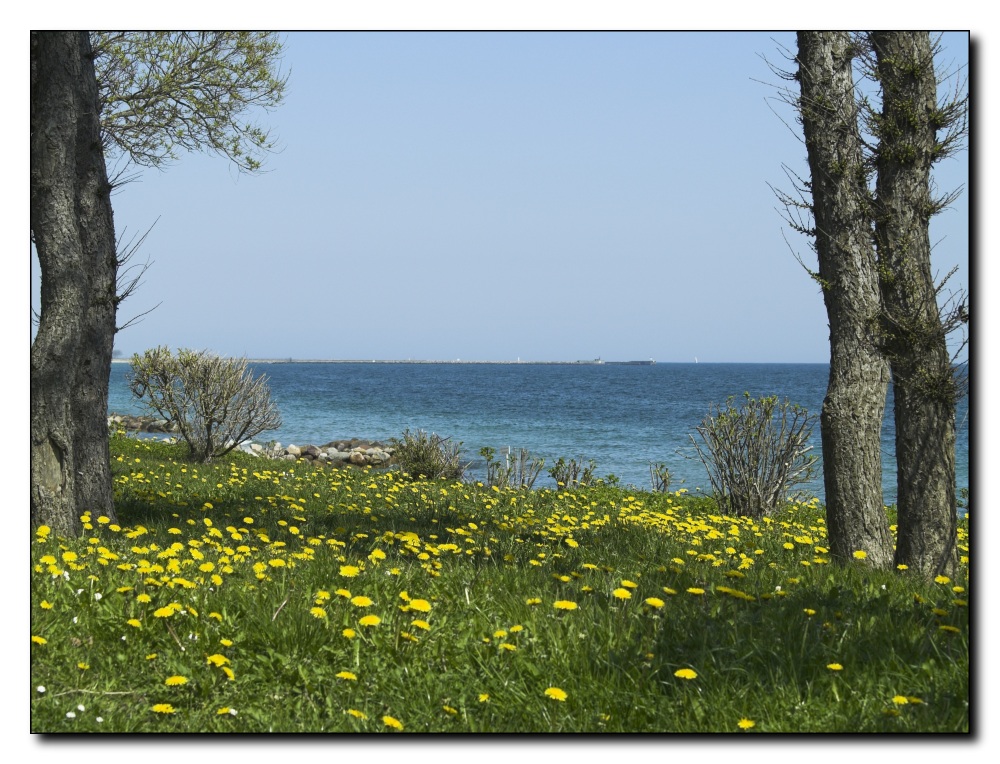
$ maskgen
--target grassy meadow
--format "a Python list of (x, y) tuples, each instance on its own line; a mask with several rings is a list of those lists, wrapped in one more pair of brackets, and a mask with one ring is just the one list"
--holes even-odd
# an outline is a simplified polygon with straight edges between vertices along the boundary
[(760, 522), (718, 515), (709, 498), (600, 485), (581, 489), (520, 491), (452, 481), (412, 481), (396, 472), (321, 468), (236, 453), (207, 466), (184, 461), (183, 447), (116, 435), (111, 442), (119, 525), (98, 514), (86, 515), (84, 536), (65, 540), (39, 527), (31, 551), (31, 729), (35, 732), (655, 732), (755, 734), (783, 732), (969, 732), (968, 518), (960, 523), (961, 574), (924, 584), (903, 571), (874, 572), (861, 559), (845, 568), (830, 563), (822, 508), (815, 500), (796, 504)]

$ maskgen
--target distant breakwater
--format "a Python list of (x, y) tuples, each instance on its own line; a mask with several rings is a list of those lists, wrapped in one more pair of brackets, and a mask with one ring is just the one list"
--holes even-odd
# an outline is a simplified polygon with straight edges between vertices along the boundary
[[(320, 446), (310, 444), (300, 445), (290, 444), (286, 446), (273, 442), (264, 443), (246, 442), (236, 447), (241, 451), (253, 455), (294, 462), (301, 459), (311, 463), (333, 466), (389, 466), (396, 462), (392, 445), (376, 440), (354, 438), (332, 441)], [(130, 433), (137, 433), (166, 435), (167, 440), (174, 442), (179, 431), (176, 423), (150, 416), (121, 415), (112, 413), (108, 418), (109, 425), (115, 425)]]

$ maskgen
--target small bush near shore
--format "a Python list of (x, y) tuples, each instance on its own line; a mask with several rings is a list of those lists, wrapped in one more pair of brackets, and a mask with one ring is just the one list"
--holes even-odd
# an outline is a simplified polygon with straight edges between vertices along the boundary
[(394, 457), (403, 472), (416, 479), (461, 479), (468, 465), (461, 462), (461, 443), (455, 443), (446, 438), (420, 430), (412, 434), (407, 428), (401, 439), (393, 439)]
[(111, 448), (118, 524), (96, 511), (86, 514), (81, 538), (58, 538), (46, 527), (33, 528), (31, 546), (31, 731), (48, 733), (343, 732), (373, 733), (474, 732), (888, 733), (969, 732), (969, 518), (959, 522), (960, 567), (957, 576), (926, 583), (904, 571), (876, 572), (860, 562), (842, 567), (831, 564), (822, 507), (815, 500), (789, 503), (763, 519), (723, 515), (710, 498), (610, 486), (527, 490), (448, 480), (410, 480), (395, 472), (323, 468), (232, 453), (206, 466), (185, 461), (184, 446), (115, 436)]

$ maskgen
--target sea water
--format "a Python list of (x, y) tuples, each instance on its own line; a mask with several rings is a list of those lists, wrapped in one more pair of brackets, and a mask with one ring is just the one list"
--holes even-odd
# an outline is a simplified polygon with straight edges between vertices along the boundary
[[(724, 406), (731, 395), (739, 405), (745, 391), (752, 396), (775, 395), (805, 408), (816, 418), (810, 441), (814, 454), (821, 457), (819, 415), (827, 386), (828, 364), (769, 364), (659, 363), (652, 365), (591, 364), (359, 363), (288, 362), (254, 364), (254, 374), (265, 374), (283, 421), (280, 429), (258, 435), (257, 442), (277, 441), (284, 445), (317, 445), (354, 437), (385, 441), (409, 431), (422, 430), (459, 441), (472, 478), (485, 476), (480, 448), (493, 447), (499, 455), (522, 447), (546, 461), (536, 487), (555, 485), (546, 471), (560, 458), (597, 462), (596, 476), (615, 475), (623, 485), (651, 488), (650, 463), (667, 464), (672, 476), (671, 489), (710, 492), (706, 469), (693, 453), (691, 436), (713, 404)], [(143, 413), (143, 406), (133, 399), (126, 382), (128, 363), (112, 363), (108, 410), (119, 413)], [(883, 488), (885, 503), (895, 502), (896, 490), (891, 393), (882, 432)], [(969, 486), (969, 427), (968, 398), (963, 398), (957, 408), (956, 486)], [(811, 481), (800, 488), (823, 499), (821, 460)]]

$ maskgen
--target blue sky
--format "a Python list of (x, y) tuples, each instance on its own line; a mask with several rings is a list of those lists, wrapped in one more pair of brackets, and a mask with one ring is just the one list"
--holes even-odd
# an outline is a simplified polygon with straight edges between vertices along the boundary
[[(260, 119), (273, 128), (280, 146), (259, 177), (239, 176), (224, 157), (189, 153), (162, 172), (149, 170), (114, 196), (116, 232), (127, 239), (156, 223), (136, 259), (153, 261), (140, 290), (120, 308), (120, 322), (160, 305), (117, 337), (116, 347), (127, 355), (160, 344), (262, 358), (549, 360), (654, 358), (659, 361), (822, 362), (828, 359), (827, 319), (819, 290), (794, 257), (816, 263), (807, 242), (784, 224), (771, 186), (791, 190), (781, 165), (805, 174), (805, 153), (791, 109), (776, 99), (779, 81), (763, 59), (790, 67), (784, 56), (795, 49), (794, 33), (345, 33), (307, 32), (287, 34), (284, 67), (291, 70), (286, 103)], [(931, 223), (937, 273), (958, 265), (954, 287), (968, 286), (968, 195)], [(938, 166), (937, 182), (943, 190), (968, 184), (968, 152)], [(966, 34), (949, 34), (940, 64), (952, 69), (967, 65)]]

